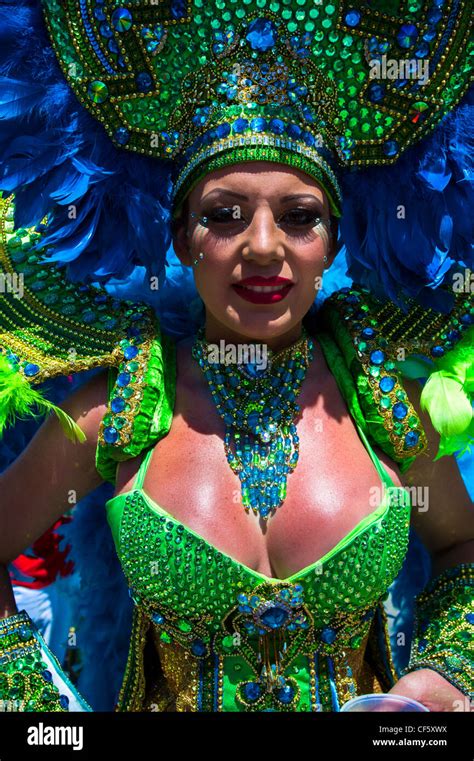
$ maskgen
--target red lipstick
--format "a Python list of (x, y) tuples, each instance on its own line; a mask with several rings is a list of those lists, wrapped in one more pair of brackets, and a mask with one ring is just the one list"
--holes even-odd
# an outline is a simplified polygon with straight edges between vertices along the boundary
[(267, 278), (260, 276), (252, 276), (254, 277), (245, 278), (232, 286), (237, 293), (245, 300), (257, 304), (271, 304), (276, 303), (284, 299), (294, 285), (291, 280), (277, 276)]

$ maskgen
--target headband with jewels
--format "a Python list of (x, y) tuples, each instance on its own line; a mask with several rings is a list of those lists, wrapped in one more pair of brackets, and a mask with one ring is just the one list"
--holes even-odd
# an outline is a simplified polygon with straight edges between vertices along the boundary
[(356, 4), (344, 1), (284, 0), (279, 1), (129, 0), (44, 0), (44, 11), (53, 45), (67, 79), (80, 101), (102, 124), (116, 145), (142, 154), (175, 161), (173, 200), (177, 212), (184, 197), (207, 172), (225, 165), (257, 159), (281, 162), (300, 169), (319, 181), (327, 192), (333, 214), (340, 215), (341, 195), (337, 175), (341, 167), (392, 164), (407, 147), (428, 132), (462, 98), (469, 81), (467, 42), (471, 4), (457, 0), (393, 0)]

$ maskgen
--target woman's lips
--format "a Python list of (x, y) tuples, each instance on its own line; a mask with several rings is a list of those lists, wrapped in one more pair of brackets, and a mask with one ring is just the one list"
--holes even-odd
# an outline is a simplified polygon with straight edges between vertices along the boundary
[(274, 286), (248, 285), (244, 286), (235, 284), (232, 286), (234, 289), (243, 299), (252, 303), (263, 304), (270, 304), (278, 302), (285, 298), (293, 286), (293, 283), (289, 283), (285, 285)]

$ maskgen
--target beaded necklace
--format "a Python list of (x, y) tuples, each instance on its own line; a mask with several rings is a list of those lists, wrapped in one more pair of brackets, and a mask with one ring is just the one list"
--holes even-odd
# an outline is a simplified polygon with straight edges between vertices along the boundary
[(241, 361), (230, 365), (225, 362), (209, 361), (209, 349), (211, 345), (204, 339), (204, 325), (197, 331), (191, 354), (197, 361), (207, 381), (218, 412), (226, 424), (224, 446), (228, 462), (241, 481), (242, 503), (247, 512), (249, 508), (265, 521), (270, 517), (270, 513), (282, 504), (286, 496), (287, 484), (287, 475), (295, 469), (299, 455), (299, 438), (293, 421), (300, 409), (296, 401), (308, 368), (313, 358), (314, 342), (303, 326), (301, 338), (292, 345), (276, 352), (268, 349), (266, 367), (259, 367), (256, 362)]

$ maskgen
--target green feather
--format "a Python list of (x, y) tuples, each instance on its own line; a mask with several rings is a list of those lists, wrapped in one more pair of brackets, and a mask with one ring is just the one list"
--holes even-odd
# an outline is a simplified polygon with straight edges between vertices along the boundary
[[(54, 412), (57, 416), (65, 434), (71, 441), (82, 443), (86, 440), (86, 436), (78, 424), (63, 410), (45, 398), (41, 393), (34, 389), (26, 379), (16, 370), (10, 364), (4, 356), (0, 356), (0, 437), (2, 436), (6, 427), (12, 424), (18, 419), (29, 417), (36, 418), (50, 411)], [(36, 404), (40, 411), (36, 413), (31, 409)]]
[(422, 409), (428, 411), (434, 427), (442, 436), (452, 437), (462, 433), (468, 428), (472, 420), (472, 405), (459, 380), (442, 370), (431, 374), (423, 389), (420, 400)]

